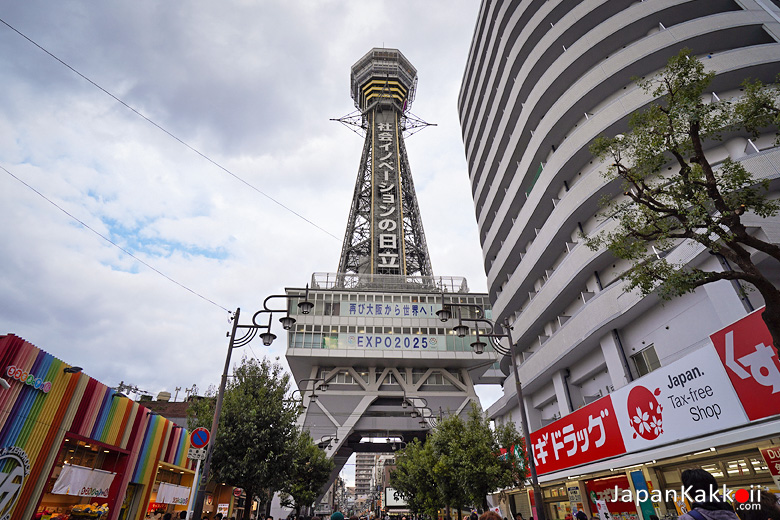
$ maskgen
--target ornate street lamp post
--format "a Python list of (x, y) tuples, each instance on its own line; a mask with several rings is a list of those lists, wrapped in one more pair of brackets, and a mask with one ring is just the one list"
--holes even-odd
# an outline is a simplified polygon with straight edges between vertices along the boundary
[[(259, 335), (265, 346), (270, 346), (276, 337), (271, 331), (273, 313), (280, 313), (285, 315), (279, 320), (283, 328), (288, 331), (292, 329), (296, 320), (289, 315), (289, 301), (284, 309), (269, 309), (268, 302), (273, 299), (282, 298), (289, 300), (292, 296), (284, 295), (270, 295), (263, 301), (263, 308), (253, 315), (251, 324), (239, 324), (240, 308), (237, 308), (232, 318), (232, 328), (229, 334), (229, 343), (226, 358), (216, 402), (207, 451), (201, 476), (197, 484), (198, 489), (193, 509), (193, 519), (200, 519), (202, 515), (203, 504), (209, 475), (214, 444), (217, 435), (219, 419), (221, 412), (231, 358), (232, 350), (247, 345), (261, 331)], [(315, 305), (308, 300), (308, 285), (307, 283), (304, 299), (296, 304), (301, 314), (309, 314)], [(264, 314), (268, 315), (268, 323), (259, 323)], [(237, 337), (238, 330), (242, 331), (241, 336)], [(247, 497), (249, 501), (253, 497)]]
[[(461, 339), (469, 334), (469, 327), (463, 322), (471, 322), (477, 324), (475, 341), (470, 344), (476, 354), (483, 354), (487, 344), (480, 338), (489, 338), (495, 351), (504, 356), (509, 356), (513, 370), (516, 389), (517, 402), (520, 409), (521, 423), (525, 442), (531, 481), (534, 497), (538, 505), (535, 518), (539, 520), (546, 520), (546, 515), (543, 498), (533, 458), (533, 449), (530, 438), (530, 431), (518, 371), (516, 346), (511, 337), (512, 328), (505, 318), (503, 326), (507, 333), (501, 334), (496, 332), (496, 325), (490, 320), (486, 318), (462, 318), (461, 307), (467, 307), (477, 309), (478, 315), (485, 316), (484, 310), (477, 304), (449, 303), (444, 303), (444, 294), (442, 294), (442, 309), (436, 313), (441, 322), (446, 322), (453, 318), (452, 307), (457, 308), (458, 325), (452, 328)], [(488, 333), (480, 334), (478, 326), (481, 322), (488, 326)], [(508, 348), (501, 345), (499, 339), (507, 338), (509, 344)]]

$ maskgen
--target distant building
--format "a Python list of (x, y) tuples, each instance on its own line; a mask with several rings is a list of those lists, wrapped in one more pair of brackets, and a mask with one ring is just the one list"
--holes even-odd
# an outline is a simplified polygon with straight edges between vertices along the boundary
[(357, 496), (368, 495), (372, 492), (372, 486), (377, 457), (376, 453), (356, 453), (355, 480), (355, 492)]
[(144, 401), (143, 405), (155, 413), (164, 417), (171, 421), (175, 424), (183, 428), (187, 428), (187, 411), (192, 401), (173, 402), (156, 400), (158, 401)]

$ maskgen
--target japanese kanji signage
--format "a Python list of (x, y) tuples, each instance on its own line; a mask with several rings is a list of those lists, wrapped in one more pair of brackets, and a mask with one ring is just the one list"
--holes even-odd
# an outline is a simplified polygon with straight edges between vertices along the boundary
[(531, 434), (534, 461), (538, 474), (546, 473), (625, 453), (625, 447), (611, 399), (607, 396), (566, 416), (562, 419), (536, 431)]
[(340, 311), (340, 316), (360, 316), (383, 317), (426, 318), (436, 318), (436, 312), (441, 309), (441, 304), (403, 303), (387, 302), (383, 303), (377, 302), (341, 302)]
[(711, 339), (745, 410), (750, 421), (773, 415), (780, 414), (780, 364), (777, 351), (772, 344), (772, 338), (762, 318), (763, 307), (727, 327), (711, 335)]
[(403, 227), (402, 194), (400, 189), (398, 145), (396, 115), (394, 111), (385, 112), (375, 111), (373, 135), (372, 192), (372, 252), (373, 272), (384, 274), (405, 274), (403, 270)]
[[(622, 492), (631, 488), (628, 478), (624, 475), (610, 477), (586, 481), (586, 489), (590, 499), (593, 504), (597, 504), (598, 501), (605, 501), (605, 506), (609, 508), (609, 512), (613, 514), (618, 513), (636, 513), (636, 505), (632, 502), (622, 502), (618, 500)], [(619, 492), (615, 496), (615, 490)]]
[(531, 434), (533, 454), (539, 474), (547, 473), (611, 457), (670, 444), (678, 441), (740, 426), (765, 417), (780, 414), (780, 362), (759, 310), (710, 336), (714, 346), (707, 345), (670, 364), (660, 368), (602, 398)]

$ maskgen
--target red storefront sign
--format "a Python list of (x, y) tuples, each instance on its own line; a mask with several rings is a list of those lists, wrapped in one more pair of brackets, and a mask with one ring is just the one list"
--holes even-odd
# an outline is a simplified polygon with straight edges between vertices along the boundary
[(711, 335), (713, 346), (705, 346), (580, 409), (557, 421), (531, 433), (532, 453), (539, 474), (549, 473), (608, 458), (670, 444), (693, 437), (737, 427), (762, 418), (780, 414), (780, 361), (759, 310)]
[[(626, 502), (619, 500), (624, 495), (623, 490), (632, 490), (627, 475), (621, 475), (619, 476), (611, 477), (595, 480), (586, 481), (585, 485), (591, 504), (591, 514), (596, 516), (597, 510), (595, 509), (597, 500), (605, 500), (610, 513), (636, 513), (636, 506), (633, 501)], [(614, 493), (617, 488), (617, 494)]]
[(777, 351), (772, 344), (772, 338), (761, 316), (763, 309), (759, 309), (742, 319), (711, 335), (711, 339), (750, 421), (774, 415), (780, 414), (780, 362)]
[(624, 454), (626, 450), (610, 396), (606, 396), (531, 434), (532, 451), (537, 472), (542, 474), (618, 455)]
[(776, 448), (766, 448), (760, 450), (776, 485), (780, 487), (780, 447)]

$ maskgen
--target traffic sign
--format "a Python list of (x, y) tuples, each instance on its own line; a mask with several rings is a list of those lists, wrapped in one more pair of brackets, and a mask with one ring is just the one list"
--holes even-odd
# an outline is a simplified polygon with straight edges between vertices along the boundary
[(209, 443), (210, 435), (209, 431), (204, 428), (196, 428), (191, 434), (191, 445), (195, 448), (204, 448)]
[(207, 448), (189, 448), (188, 453), (188, 458), (195, 460), (206, 460)]
[(235, 488), (233, 491), (233, 495), (236, 497), (240, 497), (243, 493), (243, 489), (241, 488)]

